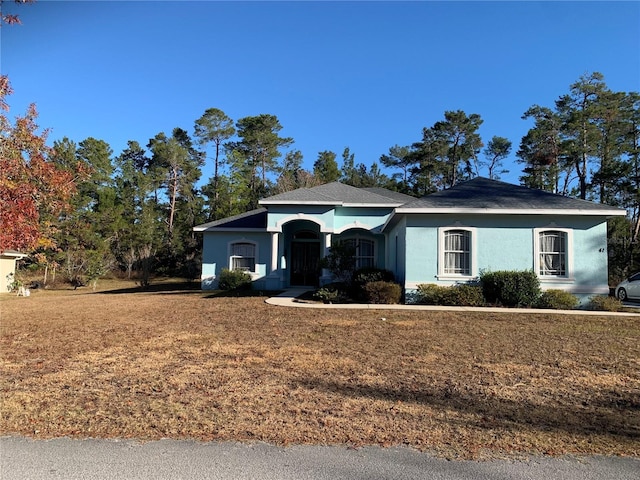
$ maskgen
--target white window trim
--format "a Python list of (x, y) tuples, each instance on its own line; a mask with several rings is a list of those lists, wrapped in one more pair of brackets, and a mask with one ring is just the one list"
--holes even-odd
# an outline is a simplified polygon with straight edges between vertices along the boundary
[(227, 256), (228, 258), (228, 269), (233, 271), (233, 259), (239, 257), (232, 255), (232, 248), (234, 244), (245, 243), (254, 245), (254, 271), (248, 271), (249, 274), (254, 275), (258, 274), (259, 244), (255, 241), (242, 238), (243, 239), (238, 239), (228, 242)]
[[(573, 254), (573, 230), (569, 228), (561, 228), (554, 226), (550, 226), (542, 228), (535, 228), (533, 231), (534, 257), (534, 271), (542, 283), (563, 283), (575, 281), (574, 275)], [(541, 233), (549, 231), (558, 231), (566, 234), (566, 273), (564, 276), (547, 275), (540, 275), (540, 242), (539, 237)]]
[[(357, 246), (361, 239), (362, 240), (371, 241), (373, 244), (373, 252), (372, 256), (373, 263), (373, 267), (376, 268), (378, 263), (377, 261), (378, 247), (378, 243), (376, 239), (372, 237), (355, 233), (357, 234), (350, 235), (340, 239), (339, 241), (343, 241), (354, 240)], [(356, 254), (355, 258), (357, 263), (358, 256)], [(362, 256), (359, 257), (362, 258)], [(369, 258), (369, 256), (366, 257)]]
[[(458, 281), (462, 280), (467, 281), (477, 278), (478, 274), (477, 263), (477, 229), (474, 227), (467, 227), (456, 225), (452, 226), (438, 228), (438, 269), (437, 280), (449, 280)], [(459, 230), (469, 232), (471, 236), (470, 249), (470, 271), (468, 275), (446, 273), (444, 272), (445, 260), (445, 253), (444, 249), (445, 243), (445, 233), (453, 230)]]

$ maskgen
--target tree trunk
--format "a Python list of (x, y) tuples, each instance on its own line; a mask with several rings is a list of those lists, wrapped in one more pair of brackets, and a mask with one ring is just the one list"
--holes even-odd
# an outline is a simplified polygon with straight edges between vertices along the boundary
[(169, 223), (168, 225), (170, 237), (170, 241), (172, 241), (171, 237), (173, 232), (173, 227), (175, 212), (177, 195), (178, 191), (178, 175), (177, 168), (173, 166), (172, 177), (172, 184), (170, 204), (170, 210)]

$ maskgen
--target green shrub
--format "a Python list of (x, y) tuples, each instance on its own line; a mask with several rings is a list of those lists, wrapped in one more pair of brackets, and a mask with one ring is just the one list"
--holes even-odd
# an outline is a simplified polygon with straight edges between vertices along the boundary
[(579, 305), (579, 299), (574, 295), (567, 291), (556, 289), (549, 289), (542, 292), (537, 304), (537, 308), (543, 308), (569, 310), (574, 309)]
[(418, 304), (433, 305), (446, 305), (445, 298), (447, 294), (447, 287), (441, 286), (434, 284), (418, 284), (416, 298)]
[(483, 306), (485, 302), (481, 285), (461, 284), (450, 287), (453, 293), (453, 300), (455, 301), (455, 305), (462, 306)]
[(371, 267), (364, 267), (354, 272), (351, 283), (353, 297), (358, 300), (366, 301), (366, 293), (364, 290), (364, 286), (369, 283), (381, 281), (384, 282), (395, 282), (395, 276), (392, 271)]
[(313, 297), (324, 302), (329, 304), (338, 303), (344, 303), (348, 302), (349, 298), (346, 292), (346, 288), (345, 284), (338, 282), (334, 283), (328, 284), (321, 288), (316, 291), (313, 295)]
[(394, 282), (384, 281), (373, 281), (366, 284), (362, 287), (366, 303), (377, 304), (396, 304), (400, 303), (402, 296), (402, 286)]
[(395, 277), (394, 273), (388, 270), (381, 269), (373, 267), (365, 267), (359, 269), (354, 272), (353, 277), (352, 283), (355, 285), (363, 285), (367, 283), (378, 281), (392, 282), (395, 281)]
[(418, 303), (430, 305), (463, 306), (483, 306), (485, 303), (481, 285), (460, 284), (451, 286), (441, 286), (434, 284), (419, 284), (417, 290)]
[(348, 243), (338, 241), (332, 245), (328, 254), (320, 260), (320, 267), (327, 269), (331, 272), (336, 281), (347, 284), (351, 282), (356, 266), (355, 254), (356, 252), (355, 247)]
[(598, 295), (590, 298), (590, 301), (588, 307), (591, 310), (617, 312), (623, 310), (623, 305), (621, 301), (615, 297), (602, 295)]
[(246, 272), (239, 270), (222, 269), (219, 278), (219, 289), (224, 290), (249, 290), (252, 286), (252, 280), (251, 275)]
[(480, 278), (485, 299), (490, 303), (500, 304), (510, 307), (531, 306), (536, 304), (541, 294), (540, 283), (536, 273), (530, 270), (528, 271), (507, 271), (483, 272)]

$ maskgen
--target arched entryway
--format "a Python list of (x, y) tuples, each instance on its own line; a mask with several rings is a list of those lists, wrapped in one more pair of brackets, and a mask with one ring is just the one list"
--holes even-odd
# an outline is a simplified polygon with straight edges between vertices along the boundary
[(309, 229), (303, 229), (293, 233), (291, 242), (290, 263), (290, 286), (318, 286), (321, 272), (320, 260), (321, 258), (321, 243), (319, 233)]

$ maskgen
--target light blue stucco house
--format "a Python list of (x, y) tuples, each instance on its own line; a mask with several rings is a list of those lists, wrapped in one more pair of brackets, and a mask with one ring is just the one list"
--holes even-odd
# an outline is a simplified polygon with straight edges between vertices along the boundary
[(315, 187), (295, 190), (263, 199), (258, 209), (239, 215), (197, 226), (193, 230), (203, 233), (202, 288), (207, 289), (217, 288), (216, 279), (223, 268), (244, 270), (251, 274), (256, 289), (275, 290), (296, 286), (320, 286), (332, 281), (330, 272), (319, 268), (319, 261), (336, 241), (346, 241), (356, 247), (357, 267), (373, 266), (391, 270), (409, 295), (422, 283), (446, 285), (477, 280), (483, 270), (534, 270), (538, 275), (543, 289), (552, 288), (567, 290), (584, 299), (595, 294), (608, 294), (606, 218), (626, 215), (624, 210), (479, 177), (419, 199), (380, 188), (357, 188), (336, 182)]

